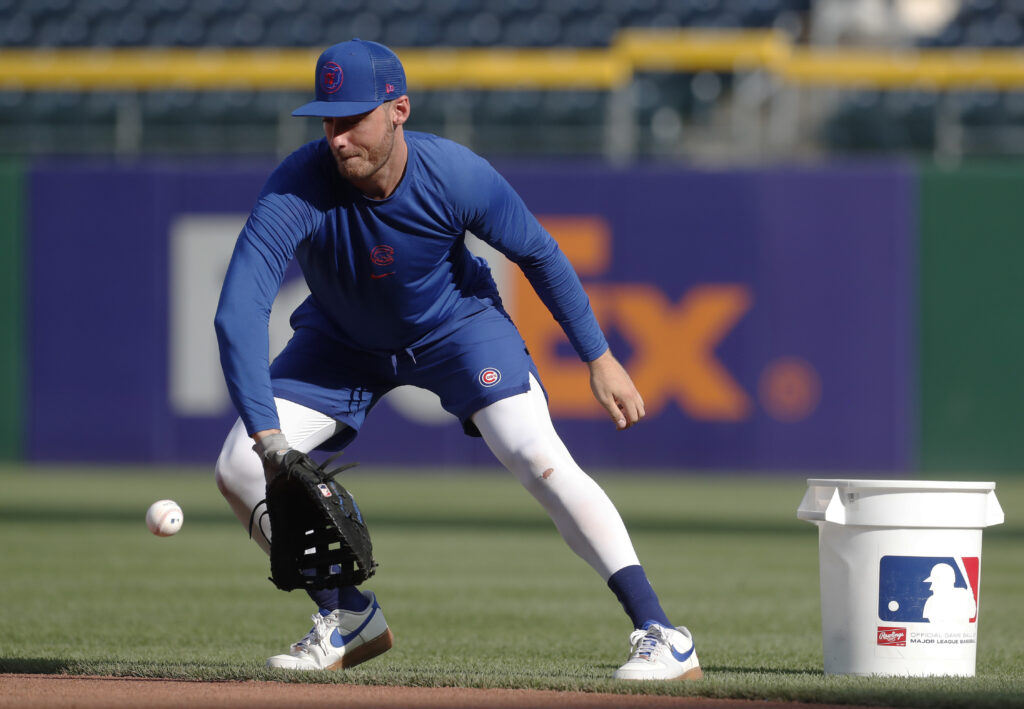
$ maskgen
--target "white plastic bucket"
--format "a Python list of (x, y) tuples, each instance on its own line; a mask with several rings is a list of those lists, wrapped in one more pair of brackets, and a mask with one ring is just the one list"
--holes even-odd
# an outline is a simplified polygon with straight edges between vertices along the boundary
[(991, 482), (808, 479), (808, 489), (798, 509), (796, 517), (818, 525), (824, 667), (825, 674), (926, 676), (933, 675), (975, 676), (979, 613), (982, 528), (1003, 522), (1004, 516)]

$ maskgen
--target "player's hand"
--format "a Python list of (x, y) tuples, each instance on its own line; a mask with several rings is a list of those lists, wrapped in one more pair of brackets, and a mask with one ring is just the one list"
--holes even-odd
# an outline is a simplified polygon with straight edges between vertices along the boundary
[(643, 400), (628, 374), (609, 349), (596, 359), (588, 363), (590, 371), (590, 385), (595, 398), (604, 407), (619, 430), (624, 430), (639, 422), (645, 415)]
[(281, 430), (274, 429), (253, 433), (254, 444), (253, 449), (260, 457), (263, 463), (265, 477), (268, 482), (279, 473), (284, 455), (291, 448)]

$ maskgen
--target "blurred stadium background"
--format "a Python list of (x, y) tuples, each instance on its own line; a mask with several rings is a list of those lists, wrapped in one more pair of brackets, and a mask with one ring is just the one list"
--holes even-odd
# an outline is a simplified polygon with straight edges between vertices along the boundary
[[(13, 461), (211, 462), (234, 415), (223, 389), (213, 341), (212, 310), (232, 240), (275, 160), (319, 133), (319, 123), (287, 115), (308, 96), (314, 58), (324, 46), (355, 36), (393, 46), (406, 63), (413, 106), (411, 128), (451, 136), (495, 162), (572, 257), (620, 356), (635, 374), (650, 407), (646, 426), (614, 438), (589, 398), (584, 372), (516, 274), (492, 260), (507, 300), (545, 376), (558, 426), (581, 462), (591, 467), (981, 475), (1019, 471), (1024, 461), (1018, 411), (1024, 393), (1019, 316), (1024, 300), (1018, 265), (1024, 253), (1024, 2), (1017, 0), (39, 0), (0, 0), (0, 327), (0, 456)], [(357, 460), (454, 466), (490, 462), (488, 453), (422, 395), (401, 391), (380, 408), (352, 449)], [(271, 328), (281, 344), (286, 309), (304, 295), (294, 273), (287, 282)]]

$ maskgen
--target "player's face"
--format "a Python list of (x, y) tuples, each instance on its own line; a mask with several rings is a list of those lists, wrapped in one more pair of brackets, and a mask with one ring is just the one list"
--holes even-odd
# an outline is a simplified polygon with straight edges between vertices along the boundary
[(323, 118), (324, 131), (341, 176), (350, 182), (359, 183), (373, 178), (388, 162), (394, 150), (396, 124), (392, 118), (393, 104), (388, 102), (367, 113), (342, 118), (332, 117)]

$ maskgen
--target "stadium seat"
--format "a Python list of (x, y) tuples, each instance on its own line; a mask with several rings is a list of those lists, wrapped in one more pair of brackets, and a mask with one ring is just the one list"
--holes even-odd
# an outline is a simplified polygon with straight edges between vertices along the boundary
[(187, 13), (182, 15), (161, 20), (154, 24), (148, 35), (148, 41), (149, 45), (171, 47), (175, 46), (192, 47), (204, 44), (206, 33), (206, 27), (202, 18), (195, 14)]
[(120, 107), (125, 98), (125, 94), (121, 92), (95, 91), (84, 94), (84, 100), (81, 105), (82, 111), (79, 115), (81, 120), (92, 122), (112, 122), (116, 121)]
[(731, 0), (730, 9), (736, 14), (740, 26), (750, 28), (764, 28), (771, 27), (783, 9), (781, 0)]
[(261, 44), (265, 30), (263, 19), (258, 15), (246, 12), (236, 16), (218, 18), (209, 26), (207, 36), (207, 44), (215, 45), (245, 47), (257, 46)]
[(401, 16), (383, 25), (382, 41), (386, 44), (397, 47), (436, 46), (441, 38), (441, 28), (436, 21), (428, 17), (419, 18), (415, 16)]
[(4, 22), (0, 24), (0, 46), (17, 47), (30, 46), (37, 43), (35, 26), (31, 15), (24, 11), (15, 13)]
[(906, 149), (918, 151), (930, 151), (934, 149), (936, 141), (936, 116), (939, 100), (939, 94), (931, 91), (890, 91), (884, 97), (882, 107), (892, 128), (892, 147), (899, 149)]
[(1024, 91), (1007, 91), (1002, 96), (1003, 109), (1008, 123), (1019, 126), (1024, 126)]
[(147, 36), (145, 17), (134, 13), (130, 13), (120, 16), (108, 16), (102, 19), (94, 26), (92, 44), (99, 46), (121, 47), (136, 46), (143, 44)]
[(607, 13), (600, 13), (590, 16), (580, 16), (566, 23), (563, 36), (563, 44), (570, 46), (589, 47), (608, 46), (619, 28), (618, 21), (615, 16)]
[(369, 11), (364, 11), (352, 15), (348, 25), (349, 33), (331, 41), (336, 42), (344, 41), (351, 38), (356, 37), (372, 41), (380, 41), (382, 37), (383, 24), (381, 19), (376, 13)]
[(1003, 122), (1005, 106), (998, 91), (980, 90), (978, 91), (967, 91), (954, 93), (951, 98), (958, 111), (961, 122), (966, 126), (979, 127), (997, 125)]
[(25, 110), (28, 102), (28, 98), (26, 92), (15, 90), (8, 91), (0, 91), (0, 124), (21, 122), (25, 117)]
[(1024, 32), (1022, 26), (1021, 18), (1008, 12), (1003, 12), (994, 17), (990, 28), (992, 39), (992, 45), (998, 47), (1017, 47), (1024, 44)]
[(561, 23), (557, 16), (550, 13), (541, 13), (534, 15), (519, 15), (505, 21), (499, 43), (506, 46), (538, 47), (555, 45), (560, 41), (562, 32)]
[(888, 147), (898, 142), (898, 137), (894, 132), (894, 126), (888, 121), (883, 108), (883, 92), (865, 90), (852, 93), (845, 97), (836, 114), (822, 126), (826, 144), (843, 152), (869, 152)]
[(270, 19), (266, 26), (266, 32), (264, 36), (264, 44), (273, 47), (289, 47), (320, 46), (330, 42), (330, 38), (325, 35), (325, 26), (321, 19), (312, 12), (301, 12), (294, 14), (284, 14)]
[(168, 122), (187, 122), (196, 118), (198, 114), (196, 107), (198, 95), (194, 92), (184, 91), (151, 91), (140, 94), (142, 115), (145, 122), (163, 123)]
[[(495, 44), (526, 47), (607, 45), (619, 27), (728, 26), (767, 27), (783, 12), (806, 5), (806, 0), (142, 0), (7, 0), (8, 12), (0, 12), (0, 38), (5, 46), (132, 46), (143, 43), (158, 46), (314, 46), (345, 37), (358, 36), (404, 46), (487, 46)], [(987, 24), (1004, 45), (1017, 35), (1012, 16)], [(980, 16), (976, 8), (970, 16)]]
[(179, 15), (188, 9), (189, 5), (189, 0), (146, 0), (143, 2), (139, 3), (140, 8), (152, 16), (156, 16)]
[(82, 107), (85, 100), (85, 94), (74, 92), (57, 92), (46, 91), (25, 93), (26, 100), (24, 105), (26, 118), (38, 122), (55, 122), (66, 123), (82, 112)]
[[(811, 7), (811, 0), (0, 0), (0, 47), (136, 47), (320, 47), (356, 36), (400, 47), (607, 47), (622, 27), (798, 27)], [(458, 123), (457, 114), (492, 124), (520, 122), (524, 127), (516, 142), (530, 143), (529, 127), (545, 122), (597, 131), (604, 118), (606, 93), (524, 91), (432, 91), (414, 95), (415, 125), (435, 130)], [(842, 99), (823, 131), (826, 143), (842, 150), (932, 150), (935, 142), (936, 113), (948, 100), (938, 93), (862, 91)], [(212, 124), (226, 124), (241, 114), (270, 126), (305, 97), (287, 92), (248, 95), (234, 92), (138, 94), (145, 121), (185, 124), (198, 115)], [(707, 115), (730, 90), (731, 74), (688, 75), (660, 73), (637, 76), (631, 91), (638, 125), (647, 127), (658, 108), (669, 108), (686, 121)], [(924, 47), (1024, 47), (1024, 0), (965, 0), (949, 24), (921, 42)], [(74, 110), (96, 122), (116, 120), (119, 94), (87, 93), (77, 100), (61, 94), (0, 92), (0, 115), (29, 115), (59, 123), (61, 111)], [(1024, 123), (1024, 93), (972, 92), (948, 98), (969, 128)], [(473, 125), (481, 145), (498, 144), (498, 129)], [(183, 128), (177, 139), (191, 140), (196, 136)], [(200, 141), (217, 147), (209, 134)]]

